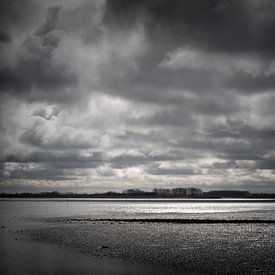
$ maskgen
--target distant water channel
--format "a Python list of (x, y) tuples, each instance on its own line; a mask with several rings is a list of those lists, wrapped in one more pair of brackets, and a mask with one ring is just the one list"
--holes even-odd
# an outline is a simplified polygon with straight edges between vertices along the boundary
[(179, 199), (0, 199), (0, 209), (2, 218), (10, 216), (23, 217), (58, 217), (85, 216), (91, 218), (159, 218), (166, 219), (181, 218), (206, 219), (275, 219), (275, 204), (274, 200), (232, 200), (228, 199), (210, 200), (197, 200), (193, 199), (189, 200)]

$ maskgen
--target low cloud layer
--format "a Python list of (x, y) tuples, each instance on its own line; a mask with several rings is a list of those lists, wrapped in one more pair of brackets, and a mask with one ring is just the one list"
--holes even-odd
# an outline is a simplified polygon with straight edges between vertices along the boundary
[(34, 1), (2, 0), (0, 4), (0, 148), (0, 192), (56, 190), (82, 192), (92, 192), (138, 188), (148, 190), (161, 187), (180, 187), (193, 186), (205, 189), (244, 189), (256, 192), (275, 192), (275, 39), (273, 33), (275, 26), (275, 5), (272, 0), (239, 1), (235, 0), (186, 1), (166, 0), (142, 1), (111, 0), (77, 1)]

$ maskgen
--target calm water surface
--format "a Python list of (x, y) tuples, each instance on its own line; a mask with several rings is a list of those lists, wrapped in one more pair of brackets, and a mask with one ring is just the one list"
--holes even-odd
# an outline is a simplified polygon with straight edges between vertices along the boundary
[(100, 218), (131, 218), (145, 217), (148, 218), (184, 218), (188, 217), (197, 218), (226, 218), (230, 219), (235, 218), (252, 218), (275, 219), (275, 203), (268, 200), (240, 201), (221, 200), (217, 201), (210, 201), (204, 202), (200, 200), (166, 200), (144, 199), (140, 200), (136, 199), (109, 199), (107, 200), (101, 199), (21, 199), (0, 200), (0, 212), (2, 217), (6, 216), (27, 217), (51, 217), (84, 216)]

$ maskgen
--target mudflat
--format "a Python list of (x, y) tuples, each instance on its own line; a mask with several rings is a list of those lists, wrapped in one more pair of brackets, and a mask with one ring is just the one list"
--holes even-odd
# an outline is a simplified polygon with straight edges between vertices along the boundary
[(65, 218), (67, 219), (53, 219), (47, 220), (47, 226), (25, 231), (33, 240), (44, 243), (54, 244), (64, 248), (71, 248), (85, 255), (95, 257), (115, 259), (123, 263), (139, 264), (153, 267), (172, 272), (204, 274), (275, 274), (275, 225), (266, 223), (230, 223), (219, 223), (187, 224), (156, 222), (152, 223), (144, 221), (93, 221)]
[(168, 201), (160, 202), (151, 201), (141, 202), (132, 201), (122, 202), (116, 200), (104, 202), (98, 200), (81, 202), (71, 201), (31, 201), (27, 200), (19, 201), (12, 200), (0, 202), (0, 274), (133, 274), (158, 274), (162, 275), (171, 274), (275, 274), (275, 215), (274, 204), (263, 201), (256, 204), (249, 202), (220, 203), (213, 202), (209, 203), (195, 202), (190, 203), (172, 202)]

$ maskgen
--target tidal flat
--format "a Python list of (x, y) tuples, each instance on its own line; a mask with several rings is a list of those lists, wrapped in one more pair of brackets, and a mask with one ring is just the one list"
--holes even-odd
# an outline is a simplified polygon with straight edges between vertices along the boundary
[(254, 204), (250, 202), (244, 203), (230, 203), (160, 202), (122, 202), (118, 201), (110, 202), (95, 201), (75, 202), (64, 202), (44, 201), (0, 201), (1, 210), (0, 217), (1, 227), (0, 250), (1, 261), (0, 274), (130, 274), (134, 275), (143, 274), (275, 274), (275, 243), (274, 204), (265, 202)]
[(92, 221), (69, 219), (59, 221), (52, 220), (53, 226), (42, 227), (34, 230), (28, 230), (26, 233), (31, 235), (33, 240), (58, 245), (62, 247), (73, 248), (86, 255), (117, 259), (123, 262), (143, 264), (178, 272), (206, 274), (274, 274), (275, 270), (275, 224), (218, 224), (196, 224), (154, 223), (142, 222)]

